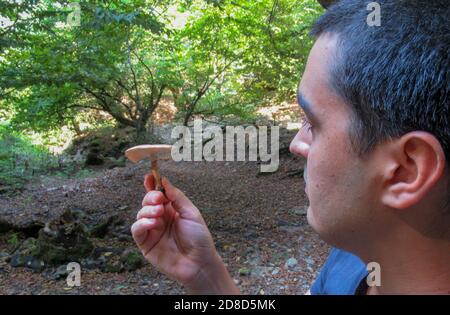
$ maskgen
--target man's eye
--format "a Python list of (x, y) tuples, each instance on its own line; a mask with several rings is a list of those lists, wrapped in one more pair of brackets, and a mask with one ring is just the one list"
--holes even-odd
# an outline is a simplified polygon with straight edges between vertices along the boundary
[(304, 117), (302, 124), (302, 128), (306, 128), (307, 131), (310, 132), (313, 130), (313, 126), (309, 120), (305, 118)]

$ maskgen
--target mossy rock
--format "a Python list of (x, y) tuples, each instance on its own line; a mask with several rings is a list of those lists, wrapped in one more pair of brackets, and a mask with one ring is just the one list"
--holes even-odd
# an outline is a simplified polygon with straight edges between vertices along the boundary
[(42, 271), (45, 267), (45, 262), (37, 257), (37, 240), (34, 238), (28, 238), (19, 247), (10, 258), (10, 263), (12, 267), (26, 267), (34, 271), (38, 272)]
[(89, 231), (90, 236), (93, 237), (101, 238), (105, 237), (114, 225), (121, 223), (120, 219), (117, 215), (113, 215), (109, 217), (105, 219), (104, 219), (97, 224), (92, 227)]
[(108, 262), (101, 268), (103, 272), (112, 273), (119, 273), (123, 272), (124, 268), (124, 267), (120, 261), (111, 261), (113, 262)]
[(24, 241), (22, 243), (16, 251), (15, 253), (19, 253), (23, 255), (31, 255), (33, 256), (37, 254), (37, 239), (35, 238), (29, 237), (31, 238), (28, 238)]
[(145, 261), (142, 255), (139, 251), (135, 250), (125, 250), (121, 257), (121, 262), (123, 265), (125, 270), (128, 271), (133, 271), (143, 267)]
[(12, 267), (26, 267), (36, 272), (40, 272), (44, 269), (46, 265), (44, 261), (30, 255), (28, 255), (14, 254), (11, 258), (11, 259), (10, 263)]
[(72, 222), (58, 227), (54, 230), (42, 229), (39, 233), (36, 245), (36, 256), (51, 265), (60, 264), (65, 262), (78, 261), (88, 256), (92, 251), (94, 247), (86, 232), (86, 228), (79, 222)]

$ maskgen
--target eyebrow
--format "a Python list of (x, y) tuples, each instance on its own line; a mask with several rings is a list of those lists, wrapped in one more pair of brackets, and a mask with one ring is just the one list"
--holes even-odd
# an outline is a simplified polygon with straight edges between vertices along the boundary
[(309, 118), (316, 120), (316, 116), (314, 114), (311, 108), (312, 108), (311, 104), (306, 100), (302, 93), (298, 91), (297, 94), (297, 100), (298, 104)]

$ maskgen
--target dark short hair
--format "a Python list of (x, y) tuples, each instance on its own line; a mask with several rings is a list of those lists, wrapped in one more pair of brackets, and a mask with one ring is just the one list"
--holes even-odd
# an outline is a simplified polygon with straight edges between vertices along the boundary
[(379, 142), (399, 137), (411, 131), (419, 130), (426, 131), (434, 135), (442, 145), (448, 163), (450, 159), (450, 116), (449, 105), (450, 83), (450, 9), (449, 0), (382, 0), (376, 1), (381, 7), (381, 26), (368, 26), (367, 17), (371, 13), (366, 6), (372, 1), (350, 0), (341, 0), (327, 10), (318, 20), (313, 27), (311, 35), (317, 38), (323, 34), (337, 35), (336, 57), (330, 67), (330, 85), (352, 109), (354, 114), (353, 123), (350, 133), (353, 144), (360, 154), (370, 152)]

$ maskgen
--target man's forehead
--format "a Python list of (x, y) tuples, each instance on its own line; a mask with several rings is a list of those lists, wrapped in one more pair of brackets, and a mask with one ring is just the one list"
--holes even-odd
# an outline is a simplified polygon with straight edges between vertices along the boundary
[(298, 100), (308, 104), (313, 112), (318, 110), (318, 106), (329, 104), (331, 102), (341, 101), (330, 84), (330, 65), (335, 62), (334, 51), (336, 44), (336, 37), (329, 35), (321, 35), (316, 41), (311, 50), (302, 78), (297, 87), (297, 92)]
[[(335, 49), (337, 42), (336, 36), (328, 35), (322, 35), (317, 39), (312, 48), (310, 52), (302, 79), (298, 86), (298, 90), (303, 90), (308, 87), (309, 86), (303, 87), (311, 82), (308, 81), (312, 81), (316, 84), (318, 83), (325, 84), (328, 80), (331, 66), (336, 60), (334, 56)], [(304, 90), (303, 95), (307, 93)]]

